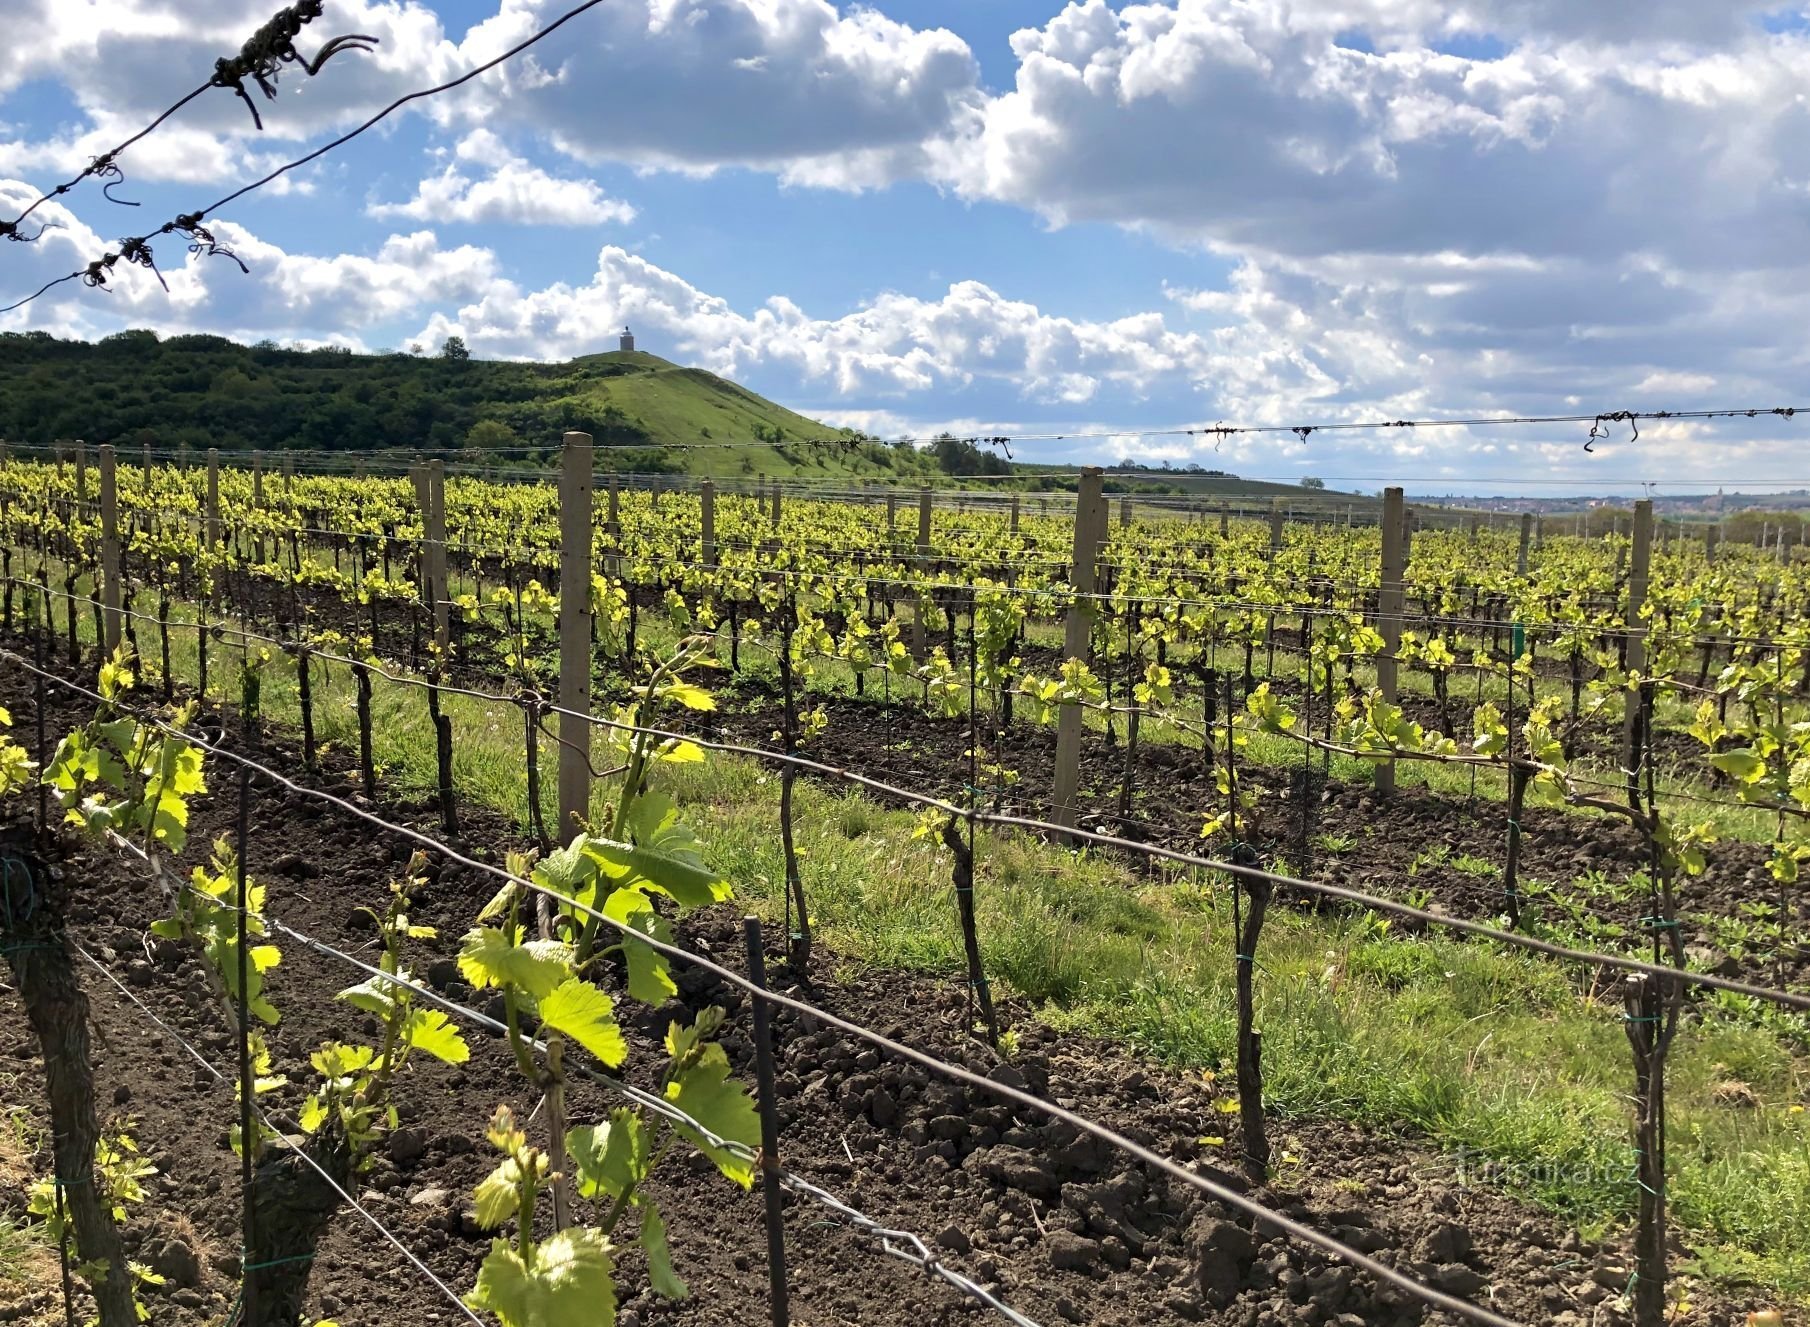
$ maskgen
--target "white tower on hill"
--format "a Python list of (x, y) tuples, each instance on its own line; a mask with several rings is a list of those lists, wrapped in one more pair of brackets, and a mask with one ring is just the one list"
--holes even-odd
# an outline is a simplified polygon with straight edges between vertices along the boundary
[(619, 342), (619, 350), (623, 352), (633, 352), (635, 348), (634, 336), (625, 325), (620, 335)]

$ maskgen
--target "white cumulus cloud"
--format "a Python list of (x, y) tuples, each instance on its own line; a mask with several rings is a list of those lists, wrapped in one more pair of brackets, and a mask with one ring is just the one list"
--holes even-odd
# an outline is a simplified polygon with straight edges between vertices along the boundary
[[(491, 132), (479, 128), (457, 144), (454, 157), (438, 174), (421, 180), (413, 198), (401, 203), (370, 203), (365, 210), (369, 216), (386, 219), (403, 218), (441, 223), (585, 226), (632, 221), (637, 213), (630, 204), (607, 196), (593, 180), (557, 178), (512, 152)], [(466, 164), (489, 168), (482, 177), (474, 177), (461, 168)]]

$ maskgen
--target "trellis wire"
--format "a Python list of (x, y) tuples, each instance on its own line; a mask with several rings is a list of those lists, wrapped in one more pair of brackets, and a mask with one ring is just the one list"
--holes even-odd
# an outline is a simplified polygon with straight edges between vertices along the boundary
[[(793, 996), (759, 989), (746, 977), (682, 947), (634, 932), (636, 940), (656, 952), (704, 971), (752, 998), (759, 998), (840, 1031), (883, 1052), (1086, 1133), (1144, 1164), (1284, 1233), (1298, 1242), (1309, 1244), (1429, 1304), (1490, 1327), (1517, 1327), (1512, 1321), (1482, 1307), (1423, 1284), (1383, 1262), (1343, 1245), (1340, 1241), (1191, 1170), (1078, 1113), (919, 1050)], [(171, 726), (156, 717), (140, 714), (140, 720), (256, 773), (297, 794), (325, 802), (380, 829), (434, 851), (455, 864), (510, 882), (579, 912), (623, 935), (631, 928), (582, 902), (497, 866), (477, 860), (407, 826), (397, 825), (332, 794), (308, 787), (255, 760)], [(59, 685), (99, 701), (98, 694), (62, 678), (53, 678)], [(1016, 818), (989, 816), (988, 820), (1007, 824)], [(8, 649), (0, 655), (24, 663)]]

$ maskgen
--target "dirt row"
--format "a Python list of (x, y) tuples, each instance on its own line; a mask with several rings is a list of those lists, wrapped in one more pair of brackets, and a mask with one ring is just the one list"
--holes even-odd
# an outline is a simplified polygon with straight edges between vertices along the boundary
[[(1260, 793), (1256, 816), (1265, 862), (1306, 878), (1426, 905), (1470, 920), (1500, 917), (1505, 905), (1502, 871), (1509, 832), (1505, 804), (1480, 797), (1462, 799), (1408, 786), (1380, 799), (1372, 785), (1327, 779), (1317, 753), (1302, 768), (1242, 767), (1240, 776)], [(1702, 968), (1758, 984), (1801, 991), (1810, 989), (1810, 889), (1772, 880), (1766, 846), (1730, 840), (1711, 846), (1703, 874), (1677, 878), (1675, 892), (1690, 959)], [(1653, 915), (1652, 899), (1637, 875), (1648, 867), (1647, 843), (1627, 821), (1529, 805), (1520, 819), (1523, 918), (1590, 924), (1590, 947), (1649, 944), (1642, 919)], [(1200, 750), (1153, 743), (1139, 745), (1130, 764), (1131, 795), (1125, 816), (1116, 811), (1128, 771), (1124, 744), (1091, 734), (1081, 750), (1079, 797), (1082, 827), (1188, 852), (1201, 852), (1200, 828), (1225, 802)], [(926, 716), (917, 703), (813, 697), (829, 724), (804, 753), (814, 760), (912, 790), (960, 801), (968, 780), (968, 720)], [(1048, 819), (1055, 766), (1055, 731), (1021, 724), (982, 739), (991, 760), (1016, 774), (1016, 783), (983, 778), (983, 805), (1006, 814)], [(784, 713), (763, 687), (739, 687), (710, 727), (719, 737), (770, 748)], [(1756, 905), (1770, 910), (1784, 931), (1783, 939), (1732, 943)]]
[[(1261, 1224), (1030, 1110), (1017, 1110), (782, 1011), (776, 1023), (784, 1162), (892, 1228), (915, 1231), (945, 1260), (1039, 1323), (1383, 1324), (1449, 1321)], [(131, 995), (89, 972), (99, 1098), (159, 1167), (128, 1234), (133, 1252), (169, 1279), (152, 1305), (156, 1322), (217, 1321), (235, 1292), (240, 1213), (227, 1128), (234, 1115), (232, 1088), (197, 1066), (181, 1042), (230, 1073), (231, 1041), (188, 949), (145, 939), (163, 904), (140, 871), (110, 854), (65, 845), (56, 867), (75, 900), (70, 937), (101, 960)], [(1419, 1141), (1326, 1123), (1280, 1121), (1275, 1142), (1301, 1161), (1255, 1198), (1450, 1292), (1482, 1300), (1514, 1320), (1572, 1327), (1621, 1321), (1614, 1298), (1628, 1281), (1625, 1249), (1588, 1243)], [(1047, 1030), (1025, 1009), (1007, 1008), (1018, 1048), (1004, 1061), (973, 1037), (961, 985), (882, 971), (831, 982), (846, 966), (822, 954), (810, 983), (780, 978), (824, 1008), (1096, 1119), (1238, 1191), (1248, 1186), (1230, 1164), (1240, 1144), (1220, 1090), (1204, 1079), (1157, 1072), (1112, 1046)], [(400, 1087), (402, 1122), (357, 1180), (358, 1201), (453, 1287), (467, 1288), (490, 1241), (470, 1217), (472, 1185), (491, 1167), (481, 1130), (499, 1099), (529, 1110), (501, 1042), (468, 1028), (474, 1056), (460, 1068), (420, 1062)], [(334, 946), (355, 950), (370, 939), (359, 907), (378, 898), (410, 848), (309, 797), (253, 784), (249, 870), (268, 885), (271, 915)], [(653, 1185), (693, 1298), (677, 1306), (651, 1299), (637, 1257), (624, 1259), (622, 1324), (764, 1324), (767, 1320), (760, 1196), (737, 1191), (696, 1157), (677, 1153)], [(786, 1223), (795, 1322), (913, 1327), (982, 1321), (974, 1305), (812, 1205), (789, 1198)], [(460, 1315), (355, 1213), (328, 1223), (308, 1270), (306, 1312), (351, 1326), (459, 1320)], [(363, 975), (290, 941), (270, 990), (284, 1017), (269, 1040), (292, 1085), (261, 1100), (281, 1119), (296, 1110), (314, 1045), (371, 1031), (332, 994)], [(449, 959), (495, 881), (451, 864), (433, 871), (414, 912), (441, 934), (415, 948), (412, 967), (455, 1001), (474, 1000)], [(716, 1002), (732, 1011), (724, 1042), (739, 1075), (753, 1078), (745, 1002), (706, 971), (679, 971), (680, 1001), (654, 1011), (620, 1000), (631, 1038), (630, 1077), (646, 1085), (668, 1019)], [(680, 931), (685, 946), (738, 969), (741, 929), (732, 905), (691, 919)], [(195, 801), (190, 859), (234, 822), (234, 796), (218, 790)], [(31, 1085), (41, 1072), (18, 1017), (0, 1018), (0, 1052)], [(465, 845), (499, 855), (513, 834), (495, 815), (466, 808)], [(36, 720), (30, 689), (16, 673), (0, 676), (0, 700), (26, 732)], [(575, 1083), (570, 1117), (591, 1120), (615, 1102), (601, 1087)], [(384, 816), (434, 832), (429, 808), (407, 801), (381, 806)], [(299, 769), (297, 752), (279, 740), (263, 754), (275, 768)], [(1713, 1321), (1730, 1321), (1745, 1306), (1697, 1297)], [(51, 729), (67, 730), (83, 710), (54, 700)], [(55, 1288), (7, 1312), (49, 1309)], [(136, 1000), (169, 1026), (158, 1032)]]

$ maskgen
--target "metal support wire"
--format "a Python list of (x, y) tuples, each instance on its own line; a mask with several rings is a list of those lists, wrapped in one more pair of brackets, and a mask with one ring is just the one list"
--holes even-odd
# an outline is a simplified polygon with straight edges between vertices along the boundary
[[(1488, 1327), (1518, 1327), (1513, 1321), (1449, 1293), (1436, 1290), (1316, 1229), (1195, 1172), (1101, 1124), (1068, 1109), (922, 1051), (795, 997), (766, 991), (766, 1000), (948, 1079), (1079, 1130), (1223, 1204), (1269, 1224), (1296, 1241), (1311, 1245), (1422, 1301)], [(325, 802), (394, 835), (413, 841), (468, 869), (487, 874), (549, 898), (625, 935), (631, 931), (628, 925), (576, 899), (461, 852), (425, 834), (390, 822), (331, 794), (310, 788), (234, 751), (195, 738), (152, 716), (138, 715), (143, 720), (236, 764), (247, 765), (288, 790)], [(635, 938), (653, 951), (706, 972), (751, 998), (759, 991), (747, 977), (688, 950), (635, 932)], [(57, 683), (99, 701), (99, 695), (59, 677)], [(1773, 991), (1772, 998), (1810, 1005), (1810, 997), (1789, 997)], [(1255, 869), (1200, 861), (1230, 871)], [(0, 655), (31, 667), (9, 650)], [(1635, 969), (1646, 965), (1617, 960), (1617, 965)], [(988, 816), (990, 822), (1009, 822), (1015, 818)]]
[[(1292, 889), (1592, 967), (1660, 976), (1697, 986), (1727, 991), (1810, 1012), (1810, 996), (1742, 982), (1734, 979), (1653, 964), (1626, 956), (1579, 950), (1320, 881), (1305, 880), (1249, 866), (1036, 819), (963, 808), (944, 799), (903, 788), (838, 767), (761, 748), (712, 740), (686, 733), (583, 715), (593, 725), (693, 743), (701, 748), (794, 766), (958, 818), (972, 815), (976, 822), (1078, 839), (1131, 853), (1248, 878), (1261, 878)], [(297, 782), (234, 751), (167, 724), (156, 716), (128, 710), (141, 719), (236, 764), (244, 764), (299, 794), (323, 800), (379, 828), (406, 837), (457, 862), (546, 894), (553, 892), (487, 863), (478, 862), (424, 834), (392, 823), (337, 796)], [(103, 699), (94, 691), (37, 667), (9, 649), (0, 649), (0, 656), (96, 703)], [(444, 690), (497, 703), (515, 704), (512, 698), (445, 685)], [(676, 947), (669, 954), (689, 963), (703, 961)], [(386, 674), (392, 680), (415, 686), (427, 684)], [(637, 939), (660, 951), (661, 943), (638, 935)], [(604, 918), (611, 929), (622, 930), (622, 923)], [(548, 712), (571, 712), (549, 703)], [(555, 893), (561, 903), (574, 902)]]
[[(388, 1228), (333, 1179), (319, 1164), (277, 1127), (262, 1110), (253, 1106), (264, 1127), (311, 1168), (338, 1194), (341, 1199), (403, 1255), (448, 1301), (473, 1327), (488, 1327), (484, 1320), (467, 1308), (460, 1296), (437, 1275)], [(231, 1080), (178, 1032), (157, 1015), (138, 995), (118, 980), (108, 968), (71, 939), (70, 946), (185, 1052), (205, 1071), (219, 1082)]]
[[(918, 1235), (885, 1226), (814, 1183), (781, 1165), (772, 1169), (782, 1187), (833, 1212), (848, 1226), (881, 1242), (882, 1252), (915, 1264), (1020, 1327), (1039, 1327), (959, 1272), (941, 1265)], [(372, 977), (404, 989), (455, 1016), (494, 1033), (507, 1031), (505, 1023), (415, 981), (384, 970), (338, 948), (294, 928), (266, 913), (262, 918), (271, 931), (286, 936), (314, 952), (343, 963)], [(568, 1064), (569, 1069), (592, 1082), (627, 1099), (674, 1124), (691, 1129), (708, 1144), (759, 1166), (760, 1154), (737, 1141), (725, 1139), (663, 1098), (583, 1064)], [(148, 864), (152, 861), (137, 845), (115, 836), (113, 843)], [(163, 880), (178, 890), (195, 893), (193, 885), (172, 875)], [(529, 1041), (537, 1049), (545, 1050), (545, 1040), (530, 1036)], [(83, 956), (97, 966), (102, 966), (84, 951)]]

